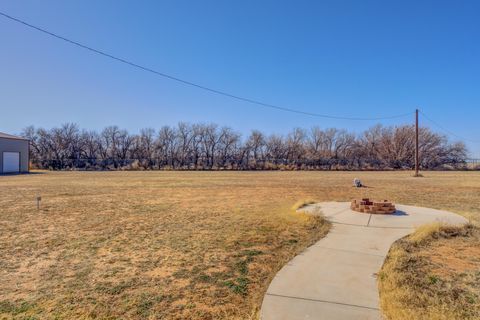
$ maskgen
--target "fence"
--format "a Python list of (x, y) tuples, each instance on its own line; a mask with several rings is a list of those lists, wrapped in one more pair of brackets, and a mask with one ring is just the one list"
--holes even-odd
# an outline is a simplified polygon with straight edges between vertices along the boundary
[[(387, 163), (375, 158), (331, 158), (309, 159), (289, 159), (283, 158), (279, 159), (271, 158), (249, 159), (227, 158), (212, 162), (207, 159), (201, 158), (196, 160), (190, 159), (160, 159), (154, 158), (150, 159), (134, 158), (127, 159), (109, 158), (104, 159), (98, 158), (77, 158), (73, 159), (66, 158), (62, 159), (38, 159), (32, 161), (32, 168), (55, 170), (169, 170), (326, 170), (349, 170), (353, 171), (358, 170), (409, 170), (413, 169), (413, 163)], [(480, 169), (480, 159), (469, 159), (469, 162), (444, 163), (424, 169), (434, 169), (447, 170), (456, 169), (460, 170), (471, 169)]]

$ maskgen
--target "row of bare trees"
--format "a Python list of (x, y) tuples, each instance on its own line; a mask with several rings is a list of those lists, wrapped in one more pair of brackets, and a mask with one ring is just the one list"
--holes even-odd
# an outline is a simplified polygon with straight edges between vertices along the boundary
[[(272, 170), (279, 169), (292, 170), (301, 169), (326, 170), (403, 169), (411, 169), (414, 164), (414, 126), (405, 126), (385, 127), (378, 125), (371, 128), (358, 135), (341, 129), (314, 127), (308, 130), (296, 128), (286, 135), (267, 135), (255, 129), (245, 138), (229, 127), (220, 127), (215, 124), (196, 124), (180, 123), (176, 126), (165, 126), (157, 130), (149, 128), (141, 130), (139, 134), (132, 134), (116, 126), (109, 126), (100, 132), (82, 130), (75, 124), (68, 123), (56, 128), (48, 129), (28, 127), (23, 130), (23, 136), (30, 139), (32, 166), (57, 170), (68, 169), (106, 170), (128, 169), (225, 170)], [(426, 128), (420, 128), (420, 155), (421, 167), (425, 169), (448, 168), (459, 168), (464, 166), (467, 155), (466, 146), (460, 142), (450, 143), (445, 137)]]

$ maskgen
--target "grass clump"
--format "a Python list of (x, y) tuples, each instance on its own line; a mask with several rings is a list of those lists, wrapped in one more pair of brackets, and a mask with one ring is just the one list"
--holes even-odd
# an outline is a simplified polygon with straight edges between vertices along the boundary
[(469, 224), (463, 227), (450, 225), (439, 222), (427, 224), (421, 226), (416, 229), (414, 233), (409, 236), (408, 239), (410, 243), (417, 246), (430, 241), (434, 239), (443, 238), (447, 239), (454, 237), (461, 236), (465, 237), (471, 235), (471, 234), (475, 228), (473, 225)]
[(0, 314), (5, 313), (9, 313), (13, 315), (25, 314), (27, 312), (35, 307), (34, 305), (28, 302), (24, 301), (19, 303), (15, 303), (8, 301), (0, 301)]
[(379, 275), (379, 283), (381, 306), (386, 318), (390, 320), (408, 320), (412, 319), (427, 320), (467, 320), (480, 319), (480, 229), (470, 224), (463, 226), (451, 226), (440, 224), (431, 224), (420, 228), (413, 234), (396, 242), (391, 249)]
[(295, 203), (292, 207), (292, 210), (298, 210), (308, 205), (313, 204), (319, 202), (312, 199), (308, 199), (304, 200), (300, 200)]
[(247, 293), (249, 281), (249, 279), (245, 277), (238, 277), (235, 281), (229, 280), (225, 282), (225, 285), (230, 289), (236, 294), (243, 295), (244, 297)]
[(419, 245), (424, 242), (425, 242), (437, 236), (445, 225), (441, 223), (432, 223), (430, 224), (426, 224), (421, 226), (417, 228), (415, 232), (409, 236), (409, 240), (411, 244)]

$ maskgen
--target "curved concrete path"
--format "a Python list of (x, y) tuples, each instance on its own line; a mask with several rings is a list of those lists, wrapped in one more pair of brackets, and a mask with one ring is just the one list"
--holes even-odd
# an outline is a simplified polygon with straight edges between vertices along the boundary
[(328, 320), (345, 319), (381, 319), (376, 274), (380, 269), (391, 245), (394, 241), (410, 233), (420, 225), (437, 221), (452, 224), (463, 224), (468, 222), (465, 218), (449, 212), (412, 206), (396, 205), (397, 213), (393, 215), (374, 215), (355, 212), (350, 209), (350, 203), (342, 202), (327, 202), (307, 206), (301, 210), (313, 214), (322, 214), (334, 224), (327, 236), (293, 259), (278, 272), (269, 287), (263, 301), (260, 316), (262, 320), (271, 320), (324, 319)]

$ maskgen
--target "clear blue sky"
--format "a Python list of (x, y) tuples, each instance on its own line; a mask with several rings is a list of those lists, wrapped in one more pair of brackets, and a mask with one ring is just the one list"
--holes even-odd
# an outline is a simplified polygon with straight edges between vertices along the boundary
[[(416, 105), (437, 122), (459, 135), (480, 141), (480, 1), (177, 1), (30, 1), (2, 0), (0, 11), (77, 41), (163, 72), (207, 86), (250, 98), (306, 111), (344, 116), (373, 117), (414, 111)], [(83, 50), (0, 17), (0, 130), (16, 134), (26, 125), (49, 128), (67, 122), (77, 122), (82, 128), (100, 129), (107, 125), (116, 124), (134, 133), (143, 127), (157, 128), (166, 124), (173, 125), (180, 121), (195, 122), (214, 122), (247, 133), (254, 128), (270, 132), (284, 133), (297, 126), (339, 127), (360, 130), (377, 123), (322, 119), (268, 109), (191, 88), (133, 68)], [(381, 122), (387, 125), (412, 122), (414, 117)], [(480, 144), (467, 143), (474, 156), (480, 157)]]

